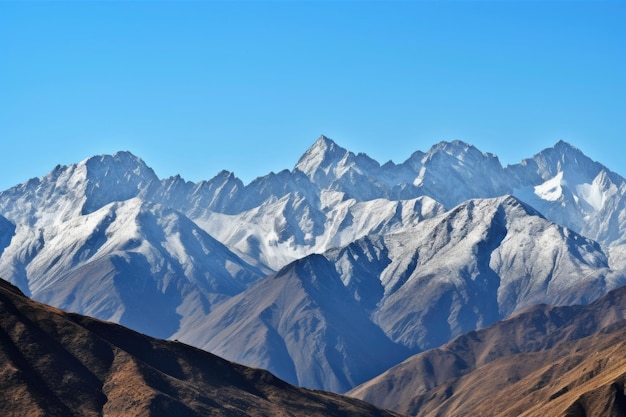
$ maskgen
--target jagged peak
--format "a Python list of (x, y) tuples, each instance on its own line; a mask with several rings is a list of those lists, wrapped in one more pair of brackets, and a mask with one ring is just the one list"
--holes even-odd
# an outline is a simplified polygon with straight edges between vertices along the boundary
[(114, 162), (120, 163), (130, 163), (137, 164), (146, 165), (144, 161), (140, 157), (136, 156), (129, 151), (118, 151), (112, 154), (103, 154), (92, 156), (84, 160), (83, 163), (88, 164), (98, 164)]
[(545, 219), (545, 217), (538, 211), (536, 209), (513, 195), (508, 194), (503, 196), (496, 198), (501, 206), (507, 206), (522, 210), (525, 214), (533, 216), (537, 216)]
[(322, 135), (306, 152), (300, 159), (292, 172), (296, 174), (300, 173), (305, 175), (308, 179), (325, 187), (334, 181), (348, 174), (355, 173), (367, 175), (380, 168), (380, 164), (365, 153), (360, 153), (356, 154), (338, 145), (330, 139)]
[(501, 208), (508, 212), (517, 212), (521, 214), (540, 217), (545, 219), (545, 217), (538, 211), (518, 198), (510, 194), (506, 194), (498, 197), (469, 199), (461, 203), (453, 209), (448, 212), (443, 214), (444, 217), (468, 209), (480, 208), (481, 212), (490, 209), (497, 210)]
[(535, 157), (539, 157), (551, 154), (555, 154), (559, 156), (563, 156), (571, 154), (574, 155), (579, 156), (579, 155), (589, 159), (582, 151), (573, 145), (561, 139), (562, 140), (557, 141), (553, 147), (547, 148), (535, 155)]
[(547, 148), (534, 155), (533, 158), (522, 161), (521, 165), (536, 164), (538, 171), (542, 178), (547, 179), (556, 176), (560, 172), (565, 172), (567, 177), (580, 178), (594, 178), (601, 170), (607, 170), (607, 168), (585, 155), (581, 150), (565, 141), (559, 140), (553, 147)]
[(234, 177), (234, 173), (231, 171), (229, 171), (224, 169), (217, 173), (215, 177), (221, 177), (230, 178)]
[(294, 261), (280, 269), (273, 277), (278, 278), (287, 276), (299, 280), (308, 292), (312, 290), (318, 293), (327, 295), (336, 293), (344, 289), (341, 281), (331, 262), (327, 258), (320, 254), (311, 254)]
[(123, 150), (113, 153), (113, 158), (118, 159), (132, 159), (142, 161), (141, 158), (133, 154), (132, 152), (124, 150)]
[(428, 153), (430, 155), (437, 154), (435, 153), (443, 152), (456, 158), (462, 158), (464, 155), (471, 154), (485, 158), (490, 158), (498, 159), (496, 155), (492, 153), (480, 151), (478, 148), (471, 144), (458, 139), (451, 141), (442, 141), (432, 146)]
[(298, 170), (308, 175), (311, 175), (319, 168), (340, 159), (349, 152), (324, 135), (321, 135), (303, 155), (296, 164), (294, 170)]
[(432, 146), (427, 152), (416, 151), (402, 164), (410, 166), (416, 172), (424, 165), (439, 159), (442, 155), (446, 159), (451, 158), (465, 163), (472, 161), (471, 165), (481, 164), (486, 160), (491, 164), (502, 165), (496, 155), (491, 153), (481, 151), (473, 145), (458, 139), (451, 141), (442, 141)]
[(243, 183), (233, 172), (226, 170), (222, 170), (209, 180), (203, 180), (195, 184), (196, 190), (205, 189), (221, 188), (227, 185), (229, 189), (235, 188), (236, 189), (245, 187)]
[(113, 154), (104, 154), (90, 157), (77, 165), (86, 167), (88, 178), (98, 178), (113, 175), (125, 177), (129, 179), (132, 177), (141, 178), (147, 182), (155, 180), (159, 180), (155, 172), (140, 158), (128, 151), (120, 151)]
[(263, 176), (258, 177), (251, 181), (248, 187), (256, 187), (260, 185), (266, 184), (268, 181), (273, 182), (279, 181), (280, 182), (287, 183), (292, 181), (294, 176), (288, 169), (284, 169), (278, 172), (271, 171), (267, 174)]
[(180, 188), (184, 188), (186, 187), (191, 188), (195, 186), (195, 182), (185, 180), (180, 174), (176, 174), (165, 179), (160, 182), (170, 193), (173, 189)]
[(165, 180), (166, 182), (183, 183), (189, 183), (189, 181), (186, 181), (180, 174), (176, 174), (174, 175), (169, 177)]
[(322, 134), (316, 141), (314, 144), (323, 144), (327, 146), (337, 146), (335, 142), (330, 138)]
[(324, 153), (333, 152), (339, 150), (344, 152), (342, 153), (348, 152), (347, 150), (341, 147), (335, 142), (331, 139), (323, 135), (321, 135), (311, 146), (305, 153), (305, 155), (309, 154), (310, 155)]
[[(95, 156), (84, 161), (80, 164), (86, 168), (86, 187), (84, 192), (86, 197), (82, 210), (82, 214), (88, 214), (113, 201), (121, 201), (135, 197), (152, 184), (161, 182), (153, 170), (140, 158), (127, 151), (121, 151), (111, 155), (103, 155)], [(171, 181), (176, 181), (174, 176)]]
[(452, 153), (460, 151), (466, 151), (472, 148), (476, 149), (474, 146), (459, 139), (457, 139), (450, 141), (441, 141), (437, 143), (432, 146), (429, 152), (432, 153), (438, 151), (443, 151), (447, 153)]
[(560, 139), (553, 147), (554, 149), (559, 150), (574, 150), (580, 152), (578, 148), (567, 142), (562, 139)]
[(214, 176), (211, 180), (212, 181), (217, 181), (215, 180), (224, 181), (240, 181), (234, 172), (223, 169)]

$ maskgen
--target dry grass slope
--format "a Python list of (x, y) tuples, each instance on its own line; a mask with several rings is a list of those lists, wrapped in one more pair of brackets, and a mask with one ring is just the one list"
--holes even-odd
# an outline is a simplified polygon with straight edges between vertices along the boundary
[(620, 288), (587, 306), (559, 307), (537, 306), (488, 328), (463, 335), (440, 348), (418, 354), (369, 382), (353, 390), (349, 394), (381, 406), (416, 416), (488, 416), (585, 417), (626, 416), (625, 382), (626, 376), (626, 288)]
[(390, 416), (397, 414), (384, 411), (361, 401), (329, 393), (306, 390), (291, 386), (265, 371), (237, 365), (185, 344), (154, 339), (117, 325), (62, 311), (30, 300), (11, 285), (0, 279), (0, 409), (6, 417), (61, 416), (223, 416)]

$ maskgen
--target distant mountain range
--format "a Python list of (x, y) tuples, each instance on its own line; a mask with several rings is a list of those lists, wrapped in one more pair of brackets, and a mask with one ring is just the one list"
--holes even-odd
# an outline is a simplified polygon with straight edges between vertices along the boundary
[(93, 157), (71, 166), (58, 166), (48, 174), (0, 193), (0, 274), (34, 299), (74, 312), (113, 321), (154, 336), (181, 340), (246, 365), (265, 368), (292, 384), (344, 393), (416, 353), (442, 345), (460, 334), (484, 327), (538, 303), (566, 305), (589, 302), (626, 283), (626, 181), (563, 141), (518, 164), (502, 167), (497, 157), (460, 141), (436, 143), (428, 152), (416, 152), (402, 164), (380, 164), (364, 154), (353, 154), (322, 135), (290, 170), (267, 174), (246, 185), (226, 170), (206, 182), (190, 183), (177, 176), (162, 180), (140, 159), (127, 152)]

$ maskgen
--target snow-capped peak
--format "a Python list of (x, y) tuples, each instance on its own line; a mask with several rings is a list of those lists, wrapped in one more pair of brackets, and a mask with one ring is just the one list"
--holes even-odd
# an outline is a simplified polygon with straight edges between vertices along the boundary
[(325, 136), (321, 136), (307, 151), (300, 159), (293, 170), (293, 174), (303, 174), (320, 190), (334, 189), (344, 191), (347, 195), (356, 196), (364, 200), (370, 200), (383, 195), (378, 187), (377, 183), (380, 172), (380, 164), (363, 153), (355, 154), (341, 147)]
[(579, 149), (561, 140), (551, 148), (546, 149), (533, 157), (537, 165), (537, 172), (541, 175), (544, 180), (557, 176), (560, 171), (564, 171), (566, 177), (592, 178), (596, 176), (604, 167), (583, 154)]
[(154, 172), (141, 159), (126, 151), (122, 151), (111, 155), (103, 155), (90, 158), (80, 163), (86, 167), (86, 178), (87, 182), (85, 193), (87, 199), (82, 210), (84, 214), (94, 211), (113, 201), (123, 201), (138, 195), (141, 190), (147, 187), (150, 183), (160, 181)]
[(148, 167), (142, 159), (127, 151), (120, 151), (110, 155), (106, 154), (90, 157), (79, 164), (86, 166), (88, 170), (88, 179), (95, 179), (96, 177), (117, 176), (128, 179), (132, 177), (142, 177), (150, 180), (157, 179), (156, 175), (152, 169)]
[(451, 155), (461, 155), (468, 152), (471, 149), (477, 149), (472, 145), (460, 140), (454, 140), (452, 141), (442, 141), (432, 146), (429, 153), (434, 153), (438, 151), (442, 151), (447, 153)]
[(299, 160), (295, 166), (294, 169), (302, 172), (310, 178), (313, 179), (317, 171), (320, 169), (327, 171), (331, 164), (336, 163), (344, 157), (348, 152), (347, 150), (339, 146), (333, 141), (322, 134), (316, 141), (305, 153)]
[(553, 148), (558, 151), (560, 152), (573, 151), (580, 152), (580, 150), (576, 147), (565, 141), (561, 139), (555, 144)]
[(488, 153), (483, 153), (473, 146), (459, 140), (449, 142), (441, 142), (435, 145), (426, 153), (414, 153), (403, 165), (409, 168), (415, 173), (411, 185), (425, 194), (432, 196), (446, 206), (450, 208), (465, 200), (478, 196), (485, 197), (493, 197), (507, 193), (506, 179), (504, 177), (504, 169), (495, 155)]
[(480, 163), (486, 160), (490, 160), (499, 162), (497, 156), (491, 153), (484, 153), (474, 146), (460, 140), (455, 140), (450, 142), (444, 141), (440, 142), (431, 147), (425, 158), (432, 158), (439, 154), (445, 154), (461, 162), (473, 162)]
[(215, 175), (214, 179), (217, 179), (230, 180), (228, 181), (233, 180), (237, 178), (234, 173), (234, 172), (226, 170), (222, 170), (217, 174)]

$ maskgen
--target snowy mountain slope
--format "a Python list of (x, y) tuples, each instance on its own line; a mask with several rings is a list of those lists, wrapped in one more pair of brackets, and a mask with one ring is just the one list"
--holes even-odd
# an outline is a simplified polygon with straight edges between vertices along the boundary
[[(411, 199), (421, 195), (426, 195), (442, 203), (449, 209), (466, 200), (473, 198), (488, 198), (512, 194), (536, 208), (550, 220), (572, 229), (606, 245), (623, 243), (624, 227), (623, 222), (626, 181), (599, 163), (593, 161), (576, 148), (562, 141), (519, 164), (503, 167), (495, 155), (481, 152), (473, 146), (460, 141), (438, 143), (427, 152), (416, 152), (401, 164), (388, 163), (382, 166), (364, 155), (356, 155), (340, 147), (327, 137), (321, 137), (303, 156), (293, 170), (303, 172), (321, 188), (341, 192), (360, 201), (382, 198), (394, 200), (401, 199)], [(353, 192), (354, 187), (362, 190), (361, 194)]]
[[(1, 272), (6, 278), (20, 286), (25, 293), (31, 295), (29, 279), (25, 268), (42, 249), (44, 244), (44, 235), (52, 235), (56, 229), (66, 222), (70, 222), (110, 202), (121, 201), (134, 196), (143, 187), (158, 179), (152, 170), (139, 159), (127, 152), (119, 152), (114, 155), (94, 157), (70, 166), (57, 166), (46, 176), (34, 179), (0, 193), (0, 211), (12, 224), (7, 230), (12, 229), (11, 244), (0, 257)], [(0, 234), (4, 234), (6, 225), (1, 225)]]
[(294, 170), (304, 170), (310, 178), (322, 178), (321, 186), (345, 193), (358, 186), (365, 190), (364, 194), (377, 197), (356, 199), (362, 201), (374, 198), (409, 199), (422, 195), (428, 196), (440, 202), (449, 209), (466, 200), (473, 198), (488, 198), (512, 194), (536, 208), (550, 220), (565, 226), (605, 245), (624, 244), (626, 181), (599, 163), (593, 161), (576, 148), (562, 141), (519, 164), (503, 167), (495, 155), (481, 152), (473, 146), (460, 141), (438, 143), (427, 152), (416, 152), (402, 164), (387, 163), (381, 167), (374, 161), (365, 160), (359, 164), (355, 155), (339, 147), (329, 139), (322, 137), (304, 154)]
[[(606, 247), (626, 244), (626, 181), (600, 164), (591, 160), (574, 147), (562, 141), (519, 164), (503, 167), (495, 155), (481, 152), (473, 146), (460, 141), (438, 143), (426, 152), (416, 152), (400, 165), (389, 162), (382, 166), (362, 153), (357, 155), (339, 146), (327, 137), (321, 136), (303, 155), (292, 170), (257, 178), (252, 184), (238, 189), (237, 200), (247, 202), (228, 206), (220, 212), (236, 216), (245, 223), (260, 212), (275, 209), (277, 221), (290, 224), (289, 230), (263, 230), (262, 234), (278, 233), (284, 242), (294, 241), (277, 251), (281, 254), (292, 253), (288, 256), (277, 255), (274, 245), (268, 245), (255, 233), (251, 243), (239, 243), (238, 254), (264, 259), (263, 263), (276, 270), (296, 256), (321, 252), (336, 244), (323, 245), (313, 237), (328, 234), (328, 226), (341, 223), (329, 218), (336, 215), (342, 216), (341, 205), (347, 201), (363, 203), (381, 199), (390, 201), (411, 200), (421, 196), (428, 196), (450, 209), (464, 201), (474, 198), (489, 198), (510, 194), (536, 208), (548, 219), (599, 242)], [(307, 208), (307, 213), (298, 213), (299, 220), (285, 220), (281, 208), (272, 207), (280, 199), (295, 201), (305, 199)], [(215, 212), (195, 211), (189, 216), (206, 226)], [(309, 237), (305, 244), (297, 243), (299, 235)], [(230, 242), (231, 234), (220, 234), (222, 240)], [(206, 228), (211, 233), (218, 233), (216, 228)], [(339, 239), (339, 245), (346, 244), (345, 240)]]
[(11, 240), (15, 232), (15, 225), (9, 221), (9, 220), (2, 216), (0, 216), (0, 256), (1, 256), (6, 247), (9, 246)]
[(94, 211), (111, 202), (127, 200), (136, 196), (144, 188), (158, 179), (152, 170), (140, 159), (127, 152), (119, 152), (114, 155), (106, 155), (94, 157), (70, 166), (58, 166), (46, 176), (34, 179), (0, 193), (0, 213), (17, 225), (27, 225), (33, 227), (43, 227), (50, 224), (56, 224)]
[[(230, 172), (223, 171), (211, 180), (194, 183), (185, 181), (179, 176), (161, 180), (139, 159), (126, 152), (93, 158), (71, 167), (58, 167), (48, 176), (0, 193), (0, 213), (17, 224), (35, 225), (37, 218), (53, 222), (94, 210), (108, 202), (136, 197), (181, 211), (244, 258), (265, 271), (276, 270), (297, 258), (347, 244), (349, 240), (380, 231), (375, 227), (386, 220), (370, 221), (371, 230), (364, 227), (355, 233), (343, 232), (345, 205), (384, 200), (394, 202), (428, 196), (450, 208), (470, 198), (486, 198), (511, 194), (539, 210), (547, 218), (595, 240), (606, 246), (626, 244), (626, 181), (600, 164), (592, 161), (575, 148), (563, 142), (515, 165), (503, 168), (497, 158), (461, 141), (443, 142), (435, 145), (427, 152), (416, 152), (401, 164), (387, 163), (382, 166), (364, 154), (355, 155), (323, 135), (303, 155), (291, 171), (286, 170), (260, 177), (246, 186)], [(355, 224), (364, 222), (354, 218)]]
[(303, 196), (297, 193), (287, 195), (276, 201), (270, 201), (254, 209), (235, 215), (229, 215), (211, 212), (191, 219), (249, 262), (256, 261), (277, 270), (288, 263), (312, 253), (321, 253), (331, 248), (343, 246), (357, 239), (373, 233), (387, 233), (419, 222), (443, 212), (443, 206), (428, 197), (420, 197), (412, 200), (394, 201), (379, 199), (363, 202), (345, 198), (345, 194), (327, 191), (321, 194), (322, 207), (315, 207)]
[(270, 370), (290, 382), (309, 388), (323, 388), (338, 392), (343, 392), (394, 364), (408, 355), (407, 350), (391, 342), (378, 327), (371, 322), (368, 314), (351, 296), (342, 283), (332, 264), (320, 255), (311, 255), (287, 266), (275, 275), (260, 282), (244, 292), (221, 304), (200, 323), (177, 332), (173, 337), (244, 364), (248, 364)]
[[(194, 184), (177, 177), (161, 180), (141, 160), (126, 152), (120, 152), (114, 155), (93, 157), (75, 165), (56, 167), (50, 174), (0, 193), (0, 209), (7, 220), (0, 225), (4, 248), (0, 260), (0, 274), (37, 299), (71, 310), (122, 323), (157, 336), (168, 337), (183, 320), (199, 320), (210, 310), (210, 306), (242, 290), (241, 273), (251, 282), (271, 272), (267, 265), (276, 269), (307, 254), (351, 241), (374, 231), (390, 230), (432, 216), (443, 209), (433, 201), (390, 202), (382, 200), (361, 204), (338, 193), (316, 190), (303, 173), (285, 171), (260, 178), (246, 187), (230, 173), (223, 172), (211, 180)], [(193, 216), (195, 221), (211, 232), (220, 232), (220, 238), (251, 263), (246, 263), (222, 247), (209, 253), (202, 253), (211, 237), (186, 218), (183, 213)], [(179, 230), (165, 220), (173, 218), (186, 225)], [(145, 297), (152, 301), (142, 307), (135, 306), (135, 300)], [(259, 206), (235, 215), (227, 213), (253, 206), (260, 202)], [(218, 276), (220, 284), (202, 283)], [(236, 289), (222, 288), (229, 279)], [(181, 212), (173, 214), (171, 207)]]
[(334, 264), (344, 283), (373, 313), (375, 320), (391, 339), (413, 349), (421, 350), (436, 346), (465, 331), (482, 327), (530, 305), (541, 303), (566, 304), (589, 301), (616, 287), (626, 284), (626, 276), (609, 268), (607, 257), (598, 244), (562, 227), (548, 221), (532, 208), (509, 196), (494, 199), (470, 200), (450, 211), (397, 233), (380, 236), (371, 236), (325, 254)]
[(406, 352), (416, 352), (443, 344), (456, 335), (485, 326), (536, 303), (568, 304), (591, 301), (613, 288), (626, 284), (626, 276), (609, 269), (607, 257), (598, 244), (544, 218), (535, 210), (510, 195), (498, 198), (470, 200), (445, 213), (401, 228), (393, 233), (369, 235), (343, 247), (330, 250), (322, 255), (310, 255), (285, 267), (277, 274), (262, 281), (220, 305), (202, 321), (181, 329), (174, 337), (207, 349), (231, 360), (269, 369), (286, 380), (307, 386), (342, 391), (359, 379), (358, 375), (372, 372), (377, 363), (369, 359), (357, 363), (346, 359), (365, 357), (362, 348), (390, 360), (390, 340), (403, 346)]
[(532, 304), (542, 303), (563, 304), (589, 301), (620, 285), (626, 284), (626, 276), (610, 270), (606, 256), (598, 244), (541, 217), (539, 213), (512, 197), (502, 197), (497, 199), (471, 200), (440, 216), (398, 233), (384, 236), (378, 250), (385, 253), (387, 266), (378, 274), (384, 293), (374, 317), (391, 339), (414, 349), (424, 349), (438, 345), (463, 332), (484, 326)]
[(507, 173), (510, 173), (515, 187), (514, 193), (542, 212), (547, 217), (605, 245), (616, 245), (626, 243), (624, 239), (626, 211), (626, 181), (599, 163), (592, 161), (579, 150), (560, 140), (553, 148), (547, 149), (518, 165), (508, 167)]
[(19, 229), (0, 260), (0, 274), (24, 285), (34, 298), (65, 309), (120, 323), (156, 336), (168, 337), (188, 318), (198, 314), (207, 314), (213, 304), (236, 294), (263, 276), (262, 272), (248, 265), (192, 222), (176, 211), (135, 199), (107, 204), (100, 209), (64, 222), (40, 228), (35, 239), (29, 229)]
[(324, 232), (325, 214), (311, 205), (308, 199), (298, 193), (290, 193), (278, 199), (272, 199), (255, 208), (237, 215), (230, 215), (219, 213), (209, 212), (193, 219), (197, 224), (245, 258), (252, 262), (256, 261), (260, 267), (265, 266), (277, 270), (290, 262), (305, 256), (311, 252), (317, 237)]
[(415, 153), (406, 161), (402, 165), (410, 167), (413, 171), (413, 177), (407, 180), (416, 188), (418, 193), (430, 196), (450, 208), (470, 198), (488, 198), (508, 194), (508, 189), (505, 179), (504, 171), (497, 157), (489, 153), (483, 153), (473, 146), (457, 140), (452, 142), (441, 142), (435, 145), (426, 153)]

